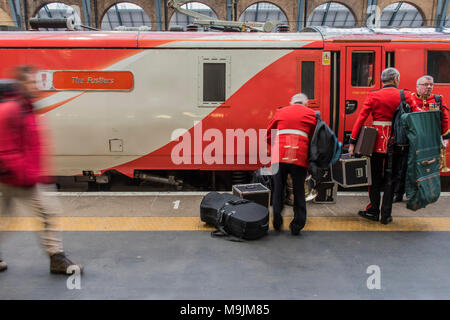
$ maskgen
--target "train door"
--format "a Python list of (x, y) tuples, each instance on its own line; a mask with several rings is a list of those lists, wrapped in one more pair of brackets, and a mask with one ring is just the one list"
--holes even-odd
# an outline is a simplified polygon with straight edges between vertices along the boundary
[(348, 144), (350, 135), (354, 124), (358, 116), (368, 92), (381, 88), (381, 82), (380, 77), (381, 73), (382, 53), (382, 47), (346, 47), (345, 70), (345, 86), (344, 90), (345, 100), (344, 135), (344, 144)]

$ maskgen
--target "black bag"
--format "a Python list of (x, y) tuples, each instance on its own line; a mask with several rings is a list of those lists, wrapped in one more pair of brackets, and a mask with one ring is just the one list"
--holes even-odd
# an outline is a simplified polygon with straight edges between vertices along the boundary
[(245, 199), (229, 194), (220, 194), (216, 192), (210, 192), (203, 199), (201, 205), (201, 220), (214, 225), (218, 229), (210, 234), (213, 236), (224, 236), (232, 241), (253, 240), (258, 239), (266, 235), (269, 228), (269, 211), (266, 207)]
[(341, 153), (341, 143), (339, 143), (335, 134), (328, 126), (325, 122), (320, 119), (320, 113), (316, 111), (316, 117), (317, 121), (315, 130), (312, 137), (310, 141), (308, 160), (311, 167), (323, 168), (325, 169), (329, 167), (338, 160)]
[(201, 221), (213, 226), (217, 226), (219, 219), (219, 212), (226, 202), (237, 198), (241, 199), (231, 194), (222, 194), (215, 192), (209, 192), (202, 200), (200, 207), (200, 215)]
[(399, 105), (394, 114), (392, 126), (392, 134), (394, 147), (395, 149), (408, 146), (409, 145), (409, 141), (407, 136), (406, 131), (402, 125), (400, 120), (402, 115), (411, 112), (410, 106), (406, 103), (405, 98), (404, 90), (400, 90), (401, 101)]

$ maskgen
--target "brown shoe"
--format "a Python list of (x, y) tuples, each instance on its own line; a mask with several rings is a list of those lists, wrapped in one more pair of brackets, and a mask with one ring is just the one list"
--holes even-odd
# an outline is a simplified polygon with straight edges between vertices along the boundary
[(6, 262), (5, 262), (2, 260), (0, 260), (0, 272), (5, 271), (7, 269), (7, 265)]
[(66, 257), (64, 253), (57, 253), (59, 254), (55, 254), (50, 257), (50, 271), (51, 273), (60, 274), (68, 274), (67, 271), (68, 267), (73, 266), (77, 266), (80, 271), (80, 275), (83, 271), (83, 267), (81, 265), (73, 263), (73, 262)]

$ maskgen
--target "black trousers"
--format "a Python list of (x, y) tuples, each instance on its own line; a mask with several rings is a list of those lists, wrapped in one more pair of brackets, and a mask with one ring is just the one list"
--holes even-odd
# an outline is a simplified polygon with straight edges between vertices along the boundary
[(405, 190), (405, 183), (407, 167), (408, 157), (408, 147), (404, 147), (406, 149), (402, 150), (395, 151), (394, 164), (393, 178), (394, 188), (394, 194), (400, 197), (404, 196)]
[[(394, 188), (392, 176), (392, 168), (389, 170), (387, 163), (388, 158), (387, 154), (377, 153), (373, 153), (371, 157), (371, 166), (372, 184), (369, 188), (369, 193), (370, 203), (366, 209), (369, 213), (379, 216), (381, 211), (381, 218), (391, 216), (393, 199), (393, 188)], [(381, 192), (384, 188), (384, 193), (381, 205), (381, 209), (380, 211)], [(392, 161), (396, 162), (396, 158), (394, 155)]]
[(306, 225), (306, 206), (304, 185), (306, 176), (307, 169), (303, 167), (292, 164), (283, 163), (279, 163), (279, 170), (273, 177), (273, 208), (274, 220), (281, 219), (281, 213), (284, 207), (285, 195), (285, 191), (287, 176), (290, 172), (293, 182), (294, 204), (294, 218), (291, 223), (301, 229)]

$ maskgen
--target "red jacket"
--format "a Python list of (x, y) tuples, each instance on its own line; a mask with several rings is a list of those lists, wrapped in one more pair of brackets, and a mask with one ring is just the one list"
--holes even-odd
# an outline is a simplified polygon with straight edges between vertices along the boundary
[[(309, 167), (308, 159), (309, 147), (309, 142), (314, 132), (317, 120), (313, 110), (303, 105), (296, 104), (281, 108), (279, 108), (276, 112), (273, 118), (267, 128), (267, 141), (269, 145), (273, 143), (272, 150), (272, 162), (276, 163), (280, 162), (293, 164), (307, 168)], [(272, 129), (279, 129), (277, 137), (272, 136)]]
[(0, 103), (0, 182), (8, 185), (24, 187), (30, 187), (41, 181), (41, 142), (37, 118), (33, 111), (31, 101), (23, 100), (13, 100)]
[(424, 98), (420, 97), (417, 93), (412, 93), (411, 97), (412, 101), (411, 107), (413, 112), (433, 110), (441, 110), (443, 114), (443, 118), (441, 124), (441, 133), (444, 139), (450, 139), (449, 116), (448, 108), (446, 106), (443, 100), (443, 96), (441, 96), (441, 105), (437, 105), (434, 94), (430, 95), (428, 98)]
[[(387, 85), (381, 89), (369, 93), (366, 99), (358, 117), (353, 127), (350, 142), (352, 144), (356, 144), (360, 131), (369, 115), (372, 114), (373, 122), (372, 126), (377, 129), (377, 138), (373, 152), (382, 153), (387, 153), (387, 146), (391, 132), (393, 116), (401, 101), (400, 94), (400, 90), (391, 85)], [(411, 105), (411, 92), (406, 90), (405, 91), (405, 99), (407, 103)]]

